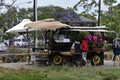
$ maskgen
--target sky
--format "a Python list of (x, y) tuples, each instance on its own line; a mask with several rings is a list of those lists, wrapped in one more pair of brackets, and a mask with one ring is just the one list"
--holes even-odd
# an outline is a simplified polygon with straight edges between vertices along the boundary
[[(51, 5), (60, 6), (64, 8), (70, 7), (74, 7), (72, 6), (74, 5), (80, 0), (37, 0), (37, 6), (44, 6)], [(19, 5), (19, 7), (32, 7), (33, 6), (33, 0), (17, 0), (15, 4), (13, 5), (17, 5), (15, 6)], [(7, 1), (9, 0), (5, 0), (7, 4), (8, 3), (11, 3), (12, 0)], [(26, 2), (31, 1), (32, 3), (29, 3), (29, 4)]]
[[(73, 7), (79, 0), (37, 0), (37, 6), (41, 7), (42, 6), (46, 6), (50, 5), (59, 6), (65, 8), (69, 7)], [(18, 8), (28, 8), (33, 7), (33, 0), (18, 0), (14, 3), (14, 7), (15, 6)], [(5, 3), (10, 4), (12, 3), (12, 0), (5, 0)], [(106, 6), (102, 6), (101, 10), (102, 9), (105, 9), (103, 10), (107, 9)], [(78, 8), (78, 11), (76, 12), (80, 13), (81, 11), (82, 10)], [(118, 3), (120, 3), (120, 0), (118, 0)], [(31, 3), (26, 3), (30, 1), (31, 1)]]

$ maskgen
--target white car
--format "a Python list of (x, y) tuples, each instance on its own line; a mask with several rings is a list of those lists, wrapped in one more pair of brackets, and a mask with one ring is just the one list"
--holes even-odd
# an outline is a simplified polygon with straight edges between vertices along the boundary
[(0, 42), (0, 52), (5, 51), (7, 51), (8, 48), (6, 44), (2, 42)]
[(28, 42), (24, 39), (15, 39), (14, 42), (14, 46), (19, 47), (27, 47), (28, 46)]

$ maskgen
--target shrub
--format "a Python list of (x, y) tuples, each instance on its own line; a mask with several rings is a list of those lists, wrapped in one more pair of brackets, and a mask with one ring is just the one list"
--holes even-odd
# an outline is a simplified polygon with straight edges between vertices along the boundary
[[(28, 51), (28, 49), (26, 48), (18, 48), (12, 47), (8, 49), (8, 52), (11, 53), (27, 53)], [(30, 50), (30, 52), (31, 52), (31, 51)]]

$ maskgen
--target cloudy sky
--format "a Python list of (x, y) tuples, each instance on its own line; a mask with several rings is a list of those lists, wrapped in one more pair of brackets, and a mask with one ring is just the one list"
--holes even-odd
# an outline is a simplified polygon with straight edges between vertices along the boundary
[[(43, 6), (52, 5), (64, 7), (64, 8), (69, 7), (73, 7), (73, 5), (74, 5), (80, 0), (37, 0), (37, 6)], [(19, 7), (32, 7), (33, 5), (33, 0), (17, 0), (15, 4), (13, 5), (17, 5), (15, 6), (19, 5)], [(7, 4), (8, 3), (11, 3), (13, 1), (11, 0), (5, 0)], [(30, 1), (32, 2), (28, 4), (27, 2), (29, 2)]]
[[(60, 6), (64, 8), (71, 7), (72, 7), (80, 0), (37, 0), (37, 6), (48, 6), (49, 5)], [(33, 0), (17, 0), (14, 5), (15, 6), (19, 8), (21, 8), (25, 7), (25, 8), (29, 7), (33, 7)], [(12, 3), (12, 0), (5, 0), (5, 3), (10, 4)], [(105, 9), (105, 6), (102, 6), (102, 9)], [(120, 0), (118, 0), (118, 3), (120, 3)], [(31, 3), (26, 3), (30, 1), (31, 1)], [(80, 12), (80, 9), (78, 9), (79, 11), (77, 12)]]

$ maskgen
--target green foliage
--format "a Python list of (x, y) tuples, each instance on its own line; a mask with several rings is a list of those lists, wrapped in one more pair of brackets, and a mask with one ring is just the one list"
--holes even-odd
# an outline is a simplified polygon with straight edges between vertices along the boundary
[(117, 2), (117, 0), (103, 0), (104, 4), (107, 5), (111, 6), (112, 4)]
[(108, 43), (104, 44), (105, 51), (106, 50), (113, 50), (113, 45), (109, 43)]
[(49, 7), (45, 6), (47, 7), (42, 7), (40, 8), (39, 6), (38, 11), (38, 19), (53, 18), (54, 18), (53, 12), (53, 8)]
[[(96, 7), (98, 7), (98, 1), (94, 0), (79, 0), (73, 8), (74, 9), (70, 8), (65, 9), (57, 6), (52, 6), (38, 7), (38, 20), (44, 19), (47, 18), (54, 18), (55, 20), (66, 21), (81, 21), (81, 19), (79, 19), (79, 15), (73, 10), (76, 9), (77, 9), (79, 6), (81, 10), (81, 6), (82, 7), (84, 11), (80, 14), (81, 15), (93, 20), (97, 20), (95, 18), (97, 12), (96, 12), (98, 8), (96, 10)], [(0, 16), (0, 24), (1, 28), (3, 28), (7, 26), (9, 28), (10, 28), (17, 24), (23, 19), (28, 18), (32, 20), (34, 19), (33, 16), (33, 8), (27, 8), (29, 9), (22, 8), (18, 10), (16, 7), (8, 7), (8, 11), (5, 13), (1, 13)], [(101, 25), (105, 25), (116, 31), (118, 34), (119, 32), (120, 26), (119, 21), (120, 23), (120, 4), (119, 4), (116, 6), (112, 6), (115, 2), (116, 4), (116, 0), (103, 0), (104, 4), (108, 6), (108, 10), (105, 12), (106, 11), (101, 11)], [(7, 39), (10, 38), (6, 33), (3, 37)], [(90, 13), (92, 9), (92, 11), (94, 12)]]
[[(80, 20), (79, 16), (73, 9), (69, 8), (65, 9), (57, 6), (47, 6), (43, 7), (38, 7), (37, 14), (38, 12), (38, 20), (44, 19), (47, 18), (54, 18), (55, 20), (64, 21), (80, 21), (81, 19)], [(0, 21), (1, 25), (0, 23), (1, 28), (5, 28), (3, 27), (7, 26), (7, 29), (4, 30), (4, 34), (5, 32), (5, 31), (19, 23), (20, 23), (21, 20), (27, 18), (31, 20), (35, 19), (33, 17), (33, 8), (27, 8), (29, 9), (21, 8), (19, 10), (15, 7), (11, 7), (11, 9), (10, 7), (6, 13), (1, 13), (0, 16)], [(9, 38), (10, 40), (10, 35), (9, 37), (6, 33), (4, 36), (4, 38), (8, 39)]]
[(10, 47), (9, 50), (10, 53), (16, 53), (14, 54), (21, 53), (27, 53), (29, 51), (27, 49), (23, 48), (18, 48)]
[(80, 32), (82, 33), (78, 32), (73, 32), (75, 33), (71, 33), (71, 37), (70, 40), (73, 41), (77, 39), (78, 40), (81, 42), (82, 42), (82, 38), (88, 34), (90, 33), (88, 32)]
[(81, 13), (80, 16), (83, 16), (89, 19), (97, 21), (96, 20), (96, 19), (93, 15), (89, 14)]
[[(94, 10), (94, 13), (96, 13), (96, 10), (95, 7), (98, 7), (99, 6), (99, 4), (97, 0), (90, 0), (88, 1), (88, 0), (79, 0), (73, 7), (74, 10), (77, 10), (79, 6), (81, 10), (82, 7), (85, 10), (83, 11), (84, 13), (89, 13), (91, 10)], [(112, 6), (114, 3), (117, 3), (117, 0), (103, 0), (103, 2), (105, 5), (108, 5), (109, 7)], [(100, 0), (99, 1), (100, 1)], [(102, 1), (102, 0), (101, 0)]]
[(102, 14), (101, 19), (101, 24), (105, 25), (109, 27), (113, 30), (119, 35), (120, 35), (119, 31), (120, 29), (120, 22), (119, 24), (120, 20), (120, 17), (119, 19), (120, 15), (120, 9), (119, 11), (120, 7), (120, 6), (118, 3), (118, 5), (110, 7), (108, 11)]
[[(118, 5), (113, 7), (113, 4), (118, 2), (116, 1), (118, 0), (103, 0), (104, 6), (105, 5), (106, 5), (108, 6), (108, 10), (106, 11), (105, 12), (103, 8), (103, 11), (101, 8), (101, 14), (100, 12), (101, 17), (100, 15), (101, 19), (100, 24), (102, 25), (106, 25), (107, 27), (111, 27), (110, 28), (118, 33), (120, 28), (120, 23), (119, 25), (120, 20), (119, 16), (120, 18), (120, 10), (119, 12), (120, 8), (120, 4), (118, 4)], [(79, 0), (78, 3), (75, 4), (73, 8), (73, 9), (77, 10), (78, 7), (80, 7), (80, 9), (83, 8), (85, 10), (83, 11), (86, 15), (81, 14), (84, 16), (88, 15), (86, 16), (89, 17), (91, 19), (93, 18), (91, 17), (90, 17), (88, 13), (92, 12), (89, 10), (93, 10), (95, 11), (91, 13), (93, 14), (90, 14), (94, 16), (96, 13), (96, 11), (98, 11), (98, 8), (97, 9), (97, 10), (94, 8), (95, 7), (100, 7), (99, 6), (99, 5), (98, 1), (94, 0), (88, 0), (90, 1), (86, 0)], [(102, 7), (103, 5), (103, 4), (101, 5)]]
[(86, 0), (79, 0), (77, 4), (74, 5), (73, 9), (77, 10), (77, 7), (82, 7), (83, 8), (85, 13), (90, 11), (92, 8), (97, 6), (97, 2), (94, 0), (88, 0), (90, 1)]
[(55, 20), (64, 21), (80, 21), (79, 16), (73, 9), (69, 8), (65, 9), (57, 6), (54, 6), (50, 5), (52, 6), (39, 7), (38, 10), (38, 18), (39, 20), (47, 18), (54, 18)]
[[(32, 69), (26, 69), (22, 68), (18, 69), (14, 69), (0, 68), (0, 79), (3, 80), (69, 80), (67, 79), (72, 80), (119, 80), (120, 78), (119, 74), (120, 74), (119, 70), (120, 70), (120, 69), (113, 69), (115, 68), (109, 69), (108, 69), (97, 67), (83, 67), (75, 68), (64, 66), (52, 66), (48, 67), (32, 67)], [(59, 69), (61, 70), (58, 70)]]

